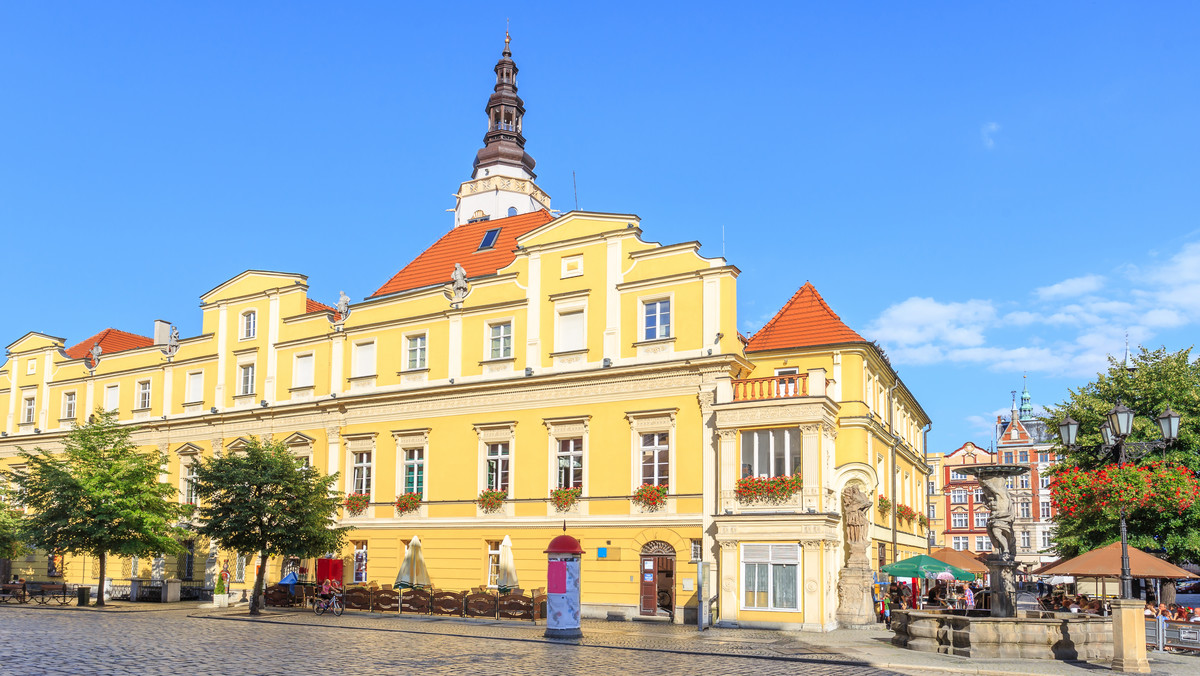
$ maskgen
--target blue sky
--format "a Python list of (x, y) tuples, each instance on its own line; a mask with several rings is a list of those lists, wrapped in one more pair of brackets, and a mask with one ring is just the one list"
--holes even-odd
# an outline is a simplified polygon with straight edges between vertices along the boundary
[(147, 334), (155, 317), (174, 321), (186, 336), (199, 331), (198, 295), (247, 268), (307, 273), (313, 298), (332, 303), (341, 289), (360, 300), (450, 227), (451, 194), (468, 174), (484, 130), (483, 108), (510, 17), (529, 149), (556, 209), (573, 209), (572, 171), (581, 209), (638, 213), (648, 238), (663, 242), (701, 240), (706, 255), (724, 255), (741, 269), (739, 325), (749, 335), (809, 279), (850, 326), (884, 343), (896, 368), (934, 420), (931, 450), (990, 441), (989, 424), (1028, 371), (1035, 404), (1055, 403), (1122, 351), (1127, 330), (1134, 345), (1188, 347), (1200, 322), (1200, 170), (1200, 7), (1194, 3), (859, 3), (705, 4), (607, 3), (595, 9), (568, 3), (396, 3), (211, 2), (0, 3), (0, 284), (13, 303), (0, 321), (4, 345), (32, 329), (78, 341), (108, 326)]

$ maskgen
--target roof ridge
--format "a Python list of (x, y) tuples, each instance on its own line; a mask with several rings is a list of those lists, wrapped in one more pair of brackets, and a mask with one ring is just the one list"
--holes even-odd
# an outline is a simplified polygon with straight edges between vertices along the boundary
[[(862, 336), (845, 324), (829, 305), (810, 281), (806, 281), (771, 319), (750, 338), (746, 346), (748, 352), (853, 342), (867, 342)], [(801, 307), (801, 301), (807, 301), (807, 305)]]

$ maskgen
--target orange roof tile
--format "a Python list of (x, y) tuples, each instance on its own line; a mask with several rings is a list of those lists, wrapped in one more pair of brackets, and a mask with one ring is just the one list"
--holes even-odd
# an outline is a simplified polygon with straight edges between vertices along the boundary
[(771, 320), (749, 339), (745, 352), (752, 352), (854, 342), (867, 342), (861, 336), (844, 324), (825, 302), (812, 284), (807, 281)]
[(109, 328), (64, 350), (71, 359), (82, 359), (91, 352), (93, 345), (99, 343), (101, 347), (101, 359), (105, 355), (123, 351), (145, 347), (153, 345), (153, 339), (148, 337)]
[[(470, 279), (495, 273), (513, 261), (517, 238), (554, 219), (547, 210), (540, 210), (526, 214), (458, 226), (448, 232), (395, 275), (370, 297), (375, 297), (450, 281), (456, 263), (461, 264)], [(485, 232), (497, 228), (501, 229), (498, 238), (490, 249), (478, 251)]]

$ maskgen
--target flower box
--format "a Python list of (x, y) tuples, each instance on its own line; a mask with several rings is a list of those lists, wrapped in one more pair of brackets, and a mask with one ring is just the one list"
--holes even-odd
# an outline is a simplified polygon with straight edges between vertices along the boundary
[(761, 502), (775, 504), (783, 502), (800, 491), (802, 487), (801, 475), (797, 474), (791, 476), (765, 477), (743, 477), (736, 482), (735, 495), (740, 503), (750, 503)]
[(885, 514), (889, 513), (892, 507), (892, 501), (881, 494), (878, 497), (877, 503), (878, 509), (881, 514)]
[(479, 508), (485, 512), (489, 513), (493, 513), (501, 509), (507, 497), (507, 491), (483, 490), (476, 501)]
[(581, 496), (582, 489), (577, 487), (575, 488), (558, 488), (551, 491), (550, 496), (551, 501), (555, 508), (559, 512), (566, 512), (576, 503)]
[(643, 484), (634, 491), (631, 499), (637, 505), (648, 511), (655, 511), (662, 508), (665, 504), (668, 491), (668, 485), (664, 484), (660, 485), (647, 484)]
[(406, 493), (399, 496), (395, 503), (395, 507), (397, 514), (402, 515), (418, 510), (422, 501), (422, 497), (420, 493)]
[(346, 497), (343, 504), (348, 514), (352, 516), (357, 516), (363, 513), (370, 505), (370, 494), (358, 493), (352, 493)]

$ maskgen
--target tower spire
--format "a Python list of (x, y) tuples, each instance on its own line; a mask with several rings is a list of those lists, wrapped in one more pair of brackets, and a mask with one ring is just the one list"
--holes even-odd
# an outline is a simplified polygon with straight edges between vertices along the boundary
[(1028, 389), (1027, 382), (1027, 373), (1023, 375), (1023, 390), (1021, 394), (1021, 405), (1019, 410), (1020, 416), (1020, 420), (1024, 421), (1033, 419), (1033, 408), (1031, 402), (1031, 395)]

